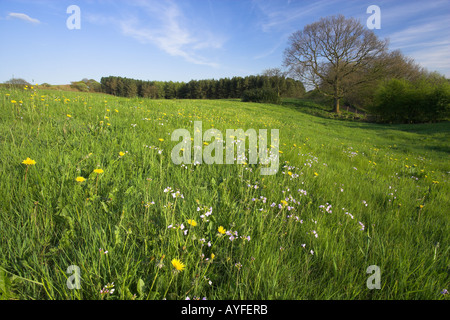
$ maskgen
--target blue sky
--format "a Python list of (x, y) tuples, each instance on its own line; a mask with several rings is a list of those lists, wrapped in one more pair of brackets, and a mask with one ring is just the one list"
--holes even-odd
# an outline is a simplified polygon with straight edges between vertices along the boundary
[[(358, 18), (365, 25), (370, 14), (365, 12), (370, 5), (378, 5), (381, 10), (381, 29), (373, 31), (381, 38), (390, 38), (390, 50), (398, 49), (415, 60), (430, 71), (437, 71), (450, 78), (450, 0), (369, 1), (333, 0), (174, 0), (170, 1), (158, 0), (86, 0), (82, 1), (70, 0), (0, 0), (0, 83), (9, 80), (12, 76), (36, 83), (65, 84), (85, 78), (99, 79), (103, 76), (113, 75), (145, 80), (174, 81), (188, 81), (192, 79), (207, 79), (257, 74), (268, 68), (280, 67), (289, 36), (294, 32), (323, 17), (336, 14)], [(70, 17), (66, 10), (71, 4), (80, 7), (81, 28), (72, 30), (67, 29), (66, 20)]]

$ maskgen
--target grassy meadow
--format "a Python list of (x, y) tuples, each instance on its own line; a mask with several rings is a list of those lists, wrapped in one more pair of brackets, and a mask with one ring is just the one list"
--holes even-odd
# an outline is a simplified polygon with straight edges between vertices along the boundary
[[(0, 298), (5, 299), (147, 299), (166, 300), (204, 299), (449, 299), (441, 292), (450, 285), (449, 218), (450, 199), (449, 192), (449, 123), (410, 125), (383, 125), (331, 119), (302, 112), (302, 102), (279, 105), (244, 103), (237, 100), (159, 100), (119, 98), (107, 95), (46, 90), (28, 87), (24, 90), (0, 89)], [(241, 164), (215, 165), (174, 165), (171, 160), (171, 150), (178, 142), (171, 142), (171, 133), (180, 127), (193, 133), (194, 121), (202, 120), (203, 131), (213, 127), (225, 133), (226, 129), (279, 129), (280, 166), (277, 175), (260, 176), (260, 165)], [(380, 289), (369, 289), (367, 268), (372, 265), (380, 267)], [(81, 278), (80, 289), (70, 289), (67, 284), (72, 275), (69, 266), (78, 266)]]

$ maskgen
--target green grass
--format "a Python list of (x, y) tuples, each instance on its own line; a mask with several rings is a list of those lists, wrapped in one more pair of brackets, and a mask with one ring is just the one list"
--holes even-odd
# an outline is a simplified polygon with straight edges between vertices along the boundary
[[(449, 123), (414, 125), (382, 125), (329, 119), (311, 115), (289, 105), (271, 105), (219, 100), (155, 100), (118, 98), (106, 95), (48, 91), (35, 88), (29, 91), (0, 89), (0, 294), (3, 299), (179, 299), (191, 298), (224, 299), (447, 299), (440, 292), (449, 287)], [(213, 127), (225, 133), (226, 129), (280, 129), (280, 167), (276, 176), (259, 175), (260, 165), (173, 165), (170, 154), (176, 143), (169, 138), (174, 129), (187, 128), (192, 135), (195, 120), (202, 120), (203, 131)], [(368, 290), (366, 270), (372, 264), (381, 268), (381, 289)], [(72, 265), (79, 266), (81, 275), (81, 289), (68, 290), (66, 270)], [(183, 271), (175, 272), (171, 259), (179, 259), (186, 265)], [(238, 235), (233, 241), (218, 232), (219, 226)], [(100, 294), (103, 287), (114, 282), (114, 294)], [(28, 157), (37, 163), (28, 167), (21, 162)], [(168, 187), (183, 196), (173, 197)], [(197, 226), (188, 225), (189, 218), (197, 221)], [(104, 170), (103, 174), (95, 174), (96, 167)], [(75, 182), (80, 175), (87, 181)], [(201, 218), (210, 209), (212, 214)]]

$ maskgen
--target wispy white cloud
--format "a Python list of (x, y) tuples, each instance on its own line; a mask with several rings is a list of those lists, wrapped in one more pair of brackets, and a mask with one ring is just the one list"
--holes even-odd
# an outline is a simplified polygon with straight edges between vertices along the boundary
[(271, 55), (276, 52), (282, 46), (286, 44), (288, 36), (287, 38), (286, 34), (285, 36), (282, 36), (278, 42), (271, 48), (255, 56), (254, 59), (260, 59), (265, 58)]
[[(399, 49), (405, 54), (413, 58), (424, 67), (431, 71), (437, 71), (449, 77), (450, 75), (450, 35), (447, 27), (447, 23), (450, 19), (450, 15), (445, 14), (441, 15), (424, 15), (418, 19), (412, 19), (412, 15), (409, 16), (411, 22), (402, 28), (402, 23), (397, 27), (397, 31), (387, 35), (390, 41), (390, 49)], [(411, 14), (418, 12), (410, 9)], [(400, 12), (407, 12), (406, 9)], [(408, 15), (403, 16), (407, 19)]]
[(273, 1), (261, 0), (253, 0), (254, 5), (256, 6), (263, 15), (259, 23), (261, 28), (264, 32), (268, 32), (278, 30), (288, 29), (292, 31), (292, 24), (298, 24), (298, 22), (318, 18), (322, 15), (324, 10), (337, 3), (337, 0), (326, 0), (310, 1), (305, 4), (304, 2), (294, 3), (288, 0), (284, 5), (278, 0)]
[(34, 24), (40, 24), (40, 21), (37, 19), (32, 18), (26, 14), (22, 13), (9, 13), (7, 17), (7, 19), (17, 19), (21, 20)]
[[(445, 40), (445, 29), (443, 25), (441, 20), (434, 21), (411, 26), (396, 32), (389, 35), (390, 43), (393, 47), (394, 46), (399, 49), (406, 47), (415, 46), (422, 46), (423, 42), (430, 42), (430, 40), (436, 39)], [(447, 35), (447, 42), (449, 37)]]
[(150, 43), (172, 56), (182, 57), (188, 62), (200, 65), (205, 65), (218, 68), (219, 64), (201, 56), (198, 52), (202, 50), (211, 49), (218, 49), (222, 47), (223, 41), (208, 31), (203, 30), (201, 31), (190, 28), (189, 20), (183, 13), (178, 5), (171, 1), (164, 2), (158, 1), (140, 1), (133, 3), (140, 8), (147, 19), (144, 21), (135, 16), (129, 17), (118, 22), (121, 30), (124, 35), (129, 36), (143, 43)]

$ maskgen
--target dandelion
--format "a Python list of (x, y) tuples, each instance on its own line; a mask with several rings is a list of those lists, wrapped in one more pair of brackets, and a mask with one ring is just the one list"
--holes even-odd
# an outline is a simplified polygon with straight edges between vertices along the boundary
[(96, 192), (97, 194), (97, 190), (98, 178), (99, 174), (103, 174), (101, 173), (105, 172), (101, 169), (95, 169), (94, 172), (97, 173), (96, 182)]
[(318, 176), (318, 173), (316, 172), (313, 173), (315, 174), (313, 175)]
[(220, 234), (225, 234), (226, 232), (226, 230), (221, 226), (219, 226), (218, 231)]
[(23, 160), (22, 163), (27, 165), (27, 166), (31, 165), (35, 165), (36, 163), (36, 161), (31, 159), (28, 157), (26, 158), (28, 159)]
[(188, 222), (188, 224), (194, 227), (197, 226), (197, 222), (195, 220), (189, 219)]
[(79, 176), (75, 179), (77, 182), (81, 182), (80, 183), (85, 181), (86, 179), (83, 177)]
[(165, 140), (161, 138), (157, 139), (161, 142), (163, 142)]
[(121, 157), (125, 155), (125, 153), (121, 151), (120, 153), (119, 151), (119, 156)]
[(184, 264), (178, 259), (173, 259), (171, 262), (173, 266), (176, 270), (181, 272), (182, 271), (185, 269), (185, 264)]
[(23, 165), (24, 163), (27, 167), (26, 168), (25, 176), (24, 178), (26, 182), (27, 179), (27, 175), (28, 169), (30, 165), (35, 165), (36, 163), (36, 161), (31, 159), (28, 156), (27, 159), (23, 160), (22, 163)]

